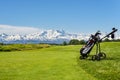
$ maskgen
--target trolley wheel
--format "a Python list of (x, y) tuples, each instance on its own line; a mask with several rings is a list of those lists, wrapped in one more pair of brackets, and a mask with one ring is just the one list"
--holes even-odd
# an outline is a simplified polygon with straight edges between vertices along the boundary
[(96, 57), (96, 55), (93, 55), (92, 58), (93, 61), (95, 61)]
[(82, 59), (86, 59), (88, 57), (86, 56), (81, 55), (79, 58)]
[(92, 58), (93, 61), (98, 60), (96, 61), (100, 61), (100, 59), (101, 59), (99, 55), (93, 55)]
[(102, 52), (97, 55), (99, 55), (101, 59), (105, 59), (106, 58), (106, 54), (103, 52)]
[(92, 58), (93, 61), (97, 60), (96, 59), (96, 55), (93, 55)]
[(100, 61), (101, 59), (101, 58), (98, 54), (97, 57), (97, 59), (95, 60)]
[(84, 57), (82, 56), (80, 56), (79, 59), (84, 59)]

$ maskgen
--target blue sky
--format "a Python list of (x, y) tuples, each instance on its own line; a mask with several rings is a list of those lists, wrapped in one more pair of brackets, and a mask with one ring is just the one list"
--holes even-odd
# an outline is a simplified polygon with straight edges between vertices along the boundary
[(120, 0), (0, 0), (0, 25), (9, 25), (18, 27), (22, 26), (26, 27), (30, 27), (44, 29), (56, 29), (60, 30), (62, 29), (68, 32), (73, 33), (82, 33), (80, 32), (86, 33), (97, 32), (95, 31), (100, 30), (104, 32), (110, 32), (112, 27), (120, 28)]

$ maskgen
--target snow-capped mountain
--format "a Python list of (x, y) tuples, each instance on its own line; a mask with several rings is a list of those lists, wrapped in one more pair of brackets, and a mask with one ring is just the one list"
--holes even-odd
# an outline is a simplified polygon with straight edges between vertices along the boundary
[[(15, 43), (53, 43), (60, 44), (64, 42), (64, 41), (68, 42), (72, 39), (84, 40), (82, 39), (87, 40), (89, 40), (87, 39), (91, 36), (88, 34), (89, 35), (81, 34), (73, 34), (67, 33), (63, 30), (44, 30), (42, 31), (41, 31), (37, 33), (28, 34), (24, 35), (17, 34), (13, 35), (6, 34), (4, 33), (0, 34), (0, 42), (3, 43), (8, 43), (6, 44)], [(120, 37), (117, 36), (117, 38), (120, 38)]]
[(45, 30), (38, 33), (35, 33), (23, 35), (18, 34), (12, 35), (6, 34), (4, 33), (0, 34), (0, 42), (5, 43), (54, 43), (58, 44), (63, 43), (63, 41), (69, 42), (71, 39), (78, 39), (79, 40), (83, 39), (87, 39), (90, 37), (88, 35), (76, 34), (71, 34), (67, 33), (63, 30)]

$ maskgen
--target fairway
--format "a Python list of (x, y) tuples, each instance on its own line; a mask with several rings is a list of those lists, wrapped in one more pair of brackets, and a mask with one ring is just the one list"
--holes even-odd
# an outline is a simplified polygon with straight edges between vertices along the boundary
[[(120, 43), (118, 42), (111, 42), (109, 43), (102, 43), (101, 45), (102, 51), (106, 53), (107, 54), (107, 58), (104, 60), (99, 61), (83, 60), (79, 60), (79, 49), (82, 47), (80, 46), (71, 45), (69, 46), (52, 46), (48, 48), (39, 49), (35, 50), (18, 51), (8, 52), (0, 52), (0, 80), (120, 80)], [(91, 53), (91, 55), (94, 54), (95, 50), (95, 48), (94, 48)]]

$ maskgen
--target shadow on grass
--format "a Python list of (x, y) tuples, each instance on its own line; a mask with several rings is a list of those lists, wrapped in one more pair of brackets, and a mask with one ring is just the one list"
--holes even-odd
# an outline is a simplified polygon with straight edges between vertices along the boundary
[[(102, 58), (98, 61), (105, 60), (113, 60), (117, 61), (120, 60), (120, 59), (119, 55), (118, 57), (114, 57), (114, 56), (109, 57), (105, 56), (107, 57), (103, 59)], [(86, 59), (81, 59), (80, 56), (75, 58), (78, 58), (76, 59), (83, 60), (88, 60), (93, 61), (92, 58), (93, 55), (89, 55)], [(98, 60), (93, 60), (96, 61)]]

